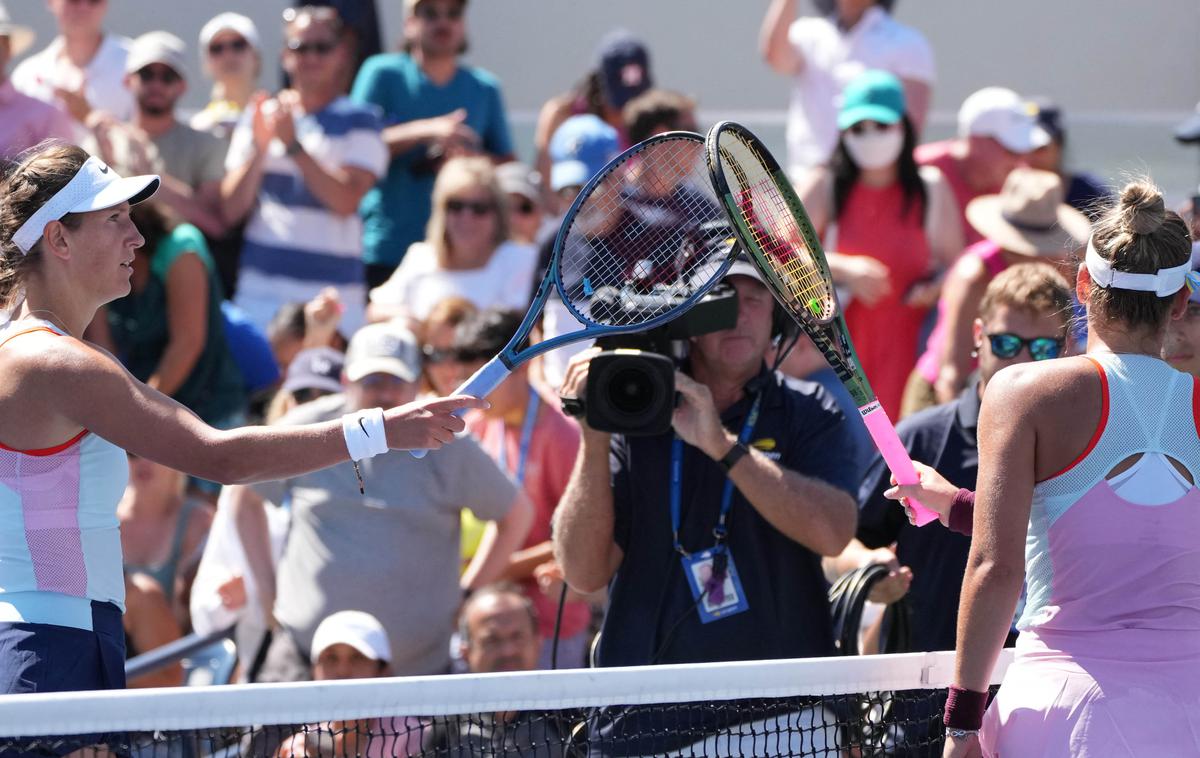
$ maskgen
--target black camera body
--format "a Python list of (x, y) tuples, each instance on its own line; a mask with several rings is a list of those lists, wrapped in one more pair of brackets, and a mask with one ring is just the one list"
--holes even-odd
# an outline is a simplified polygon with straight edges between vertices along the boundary
[[(600, 338), (595, 343), (603, 351), (590, 360), (586, 393), (581, 403), (572, 403), (572, 413), (585, 416), (587, 424), (596, 430), (633, 436), (657, 435), (670, 429), (673, 412), (677, 404), (674, 374), (678, 361), (682, 359), (686, 339), (735, 327), (738, 314), (736, 289), (722, 282), (683, 315), (665, 325), (646, 332)], [(654, 304), (648, 300), (640, 307), (662, 309), (675, 305), (659, 296)]]

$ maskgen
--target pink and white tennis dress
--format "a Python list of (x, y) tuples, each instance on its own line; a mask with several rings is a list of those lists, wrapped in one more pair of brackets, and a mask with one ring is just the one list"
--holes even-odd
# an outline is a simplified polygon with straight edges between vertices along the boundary
[[(1150, 356), (1102, 353), (1089, 356), (1100, 374), (1105, 399), (1100, 424), (1083, 454), (1067, 469), (1035, 486), (1026, 549), (1026, 604), (1020, 618), (1015, 660), (985, 717), (981, 737), (985, 755), (1012, 758), (1039, 756), (1200, 756), (1200, 492), (1194, 482), (1200, 481), (1200, 393), (1195, 379)], [(1107, 480), (1115, 466), (1140, 453), (1132, 467)], [(1189, 475), (1180, 474), (1171, 461), (1180, 463)]]
[[(124, 686), (124, 642), (121, 614), (124, 608), (124, 577), (116, 506), (123, 493), (129, 472), (127, 457), (122, 449), (86, 430), (62, 444), (42, 450), (17, 450), (0, 443), (0, 693), (98, 689)], [(50, 323), (26, 319), (0, 329), (0, 350), (11, 340), (57, 339), (62, 333)]]

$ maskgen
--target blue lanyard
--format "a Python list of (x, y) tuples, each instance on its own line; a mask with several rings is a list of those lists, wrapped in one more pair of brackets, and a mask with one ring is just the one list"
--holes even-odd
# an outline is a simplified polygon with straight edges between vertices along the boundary
[[(530, 387), (528, 400), (520, 437), (518, 459), (515, 475), (518, 484), (524, 484), (526, 466), (539, 403), (539, 398), (535, 389)], [(507, 471), (507, 443), (506, 436), (502, 431), (499, 448), (498, 463), (501, 469)]]
[[(675, 550), (686, 557), (690, 555), (680, 543), (679, 534), (681, 523), (681, 492), (683, 449), (683, 441), (676, 435), (673, 439), (671, 469), (670, 509)], [(713, 549), (720, 549), (727, 534), (726, 521), (732, 504), (733, 482), (726, 477), (717, 525), (712, 530), (716, 541)], [(738, 437), (738, 442), (743, 445), (747, 444), (758, 419), (762, 393), (757, 393)]]

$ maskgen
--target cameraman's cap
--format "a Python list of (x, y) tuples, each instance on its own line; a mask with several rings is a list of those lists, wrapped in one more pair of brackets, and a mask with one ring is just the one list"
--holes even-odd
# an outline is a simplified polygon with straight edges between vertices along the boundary
[(747, 254), (743, 252), (739, 252), (733, 263), (725, 275), (725, 279), (736, 275), (740, 275), (750, 277), (761, 283), (766, 284), (761, 272), (756, 265), (752, 262)]
[(626, 30), (618, 29), (607, 34), (601, 41), (598, 52), (598, 67), (603, 92), (608, 103), (618, 109), (623, 108), (626, 103), (650, 89), (652, 85), (648, 50), (643, 43)]
[(344, 366), (344, 355), (335, 349), (327, 347), (304, 349), (297, 353), (287, 368), (286, 378), (281, 388), (284, 392), (292, 393), (298, 391), (314, 389), (332, 393), (342, 392), (341, 377)]
[(149, 65), (156, 63), (166, 65), (182, 78), (186, 80), (186, 71), (185, 56), (186, 46), (184, 42), (174, 35), (164, 31), (150, 31), (135, 39), (130, 47), (124, 71), (128, 74), (135, 73)]
[(347, 351), (344, 371), (347, 381), (356, 382), (371, 374), (385, 373), (410, 382), (416, 382), (421, 372), (421, 353), (415, 336), (400, 323), (388, 322), (367, 325), (358, 330), (351, 339)]
[(391, 661), (391, 652), (388, 637), (382, 624), (372, 615), (362, 611), (349, 610), (333, 613), (322, 620), (314, 633), (311, 650), (311, 660), (316, 661), (324, 650), (335, 644), (345, 644), (353, 648), (371, 660), (386, 662)]
[(24, 253), (28, 253), (38, 242), (48, 224), (72, 213), (81, 213), (106, 209), (128, 201), (131, 205), (139, 203), (151, 197), (159, 187), (160, 179), (157, 175), (146, 175), (123, 178), (98, 158), (92, 156), (87, 159), (73, 178), (30, 216), (12, 236), (12, 242)]
[(1023, 100), (1012, 90), (1001, 87), (987, 87), (977, 91), (966, 98), (958, 112), (958, 131), (960, 139), (974, 136), (994, 138), (1007, 149), (1015, 153), (1024, 154), (1046, 145), (1051, 141), (1051, 135), (1037, 123), (1035, 107)]
[(582, 114), (567, 118), (554, 133), (549, 143), (549, 154), (553, 162), (550, 178), (551, 189), (556, 192), (567, 187), (584, 185), (608, 163), (619, 151), (619, 142), (616, 130), (594, 114)]

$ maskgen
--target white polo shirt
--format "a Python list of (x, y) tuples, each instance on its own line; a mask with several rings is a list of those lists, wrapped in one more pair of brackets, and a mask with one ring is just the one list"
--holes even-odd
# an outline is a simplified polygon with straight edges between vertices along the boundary
[(789, 41), (804, 58), (804, 66), (794, 80), (790, 105), (787, 132), (789, 174), (795, 178), (804, 170), (827, 162), (837, 144), (838, 132), (836, 121), (844, 86), (868, 68), (885, 70), (901, 78), (933, 83), (935, 77), (934, 58), (931, 48), (921, 33), (898, 22), (879, 6), (873, 6), (866, 11), (858, 23), (848, 31), (840, 29), (833, 17), (805, 17), (795, 20), (789, 29)]
[[(123, 121), (128, 121), (133, 111), (133, 97), (124, 85), (125, 65), (131, 40), (121, 36), (106, 32), (96, 53), (83, 71), (86, 97), (92, 108), (104, 111)], [(18, 91), (42, 101), (63, 106), (54, 93), (55, 87), (72, 90), (79, 87), (79, 73), (62, 53), (65, 40), (59, 35), (44, 49), (26, 58), (13, 71), (11, 80)]]

